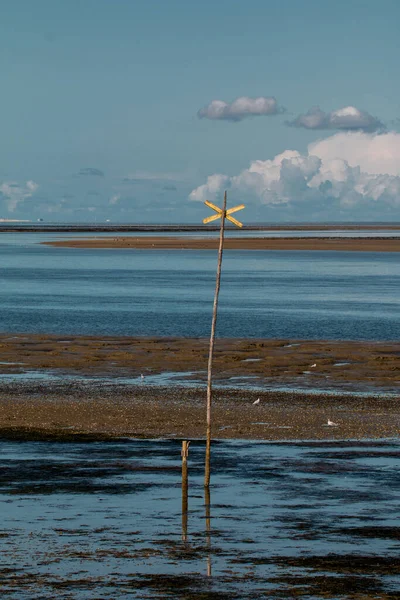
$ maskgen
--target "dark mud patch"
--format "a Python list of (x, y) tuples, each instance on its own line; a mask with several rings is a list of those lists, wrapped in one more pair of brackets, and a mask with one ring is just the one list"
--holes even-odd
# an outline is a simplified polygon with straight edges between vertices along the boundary
[(208, 585), (207, 579), (202, 577), (165, 575), (152, 575), (133, 578), (126, 582), (127, 587), (135, 589), (150, 590), (156, 595), (153, 597), (178, 598), (181, 600), (232, 600), (238, 598), (237, 594), (207, 589)]
[(343, 536), (378, 539), (384, 539), (400, 541), (400, 526), (381, 526), (375, 525), (377, 526), (352, 527), (332, 529), (332, 533)]
[(161, 488), (169, 484), (156, 481), (138, 482), (132, 481), (126, 482), (121, 479), (128, 472), (160, 472), (179, 471), (179, 467), (171, 466), (164, 467), (160, 466), (155, 470), (150, 467), (114, 462), (105, 463), (99, 462), (67, 462), (59, 463), (46, 460), (14, 460), (12, 466), (5, 463), (1, 464), (0, 477), (0, 490), (2, 494), (27, 494), (92, 493), (123, 494), (141, 493), (154, 487)]
[[(340, 555), (334, 554), (329, 554), (321, 556), (316, 555), (300, 557), (252, 557), (251, 562), (255, 565), (263, 565), (274, 564), (286, 569), (288, 568), (307, 569), (324, 573), (335, 573), (343, 575), (350, 574), (356, 575), (357, 574), (364, 575), (367, 573), (371, 575), (398, 575), (400, 572), (400, 564), (398, 556), (390, 556), (347, 554)], [(242, 562), (243, 558), (236, 561), (231, 562)]]
[(57, 442), (84, 443), (115, 441), (115, 437), (111, 436), (106, 433), (95, 433), (75, 432), (68, 429), (43, 429), (27, 427), (0, 427), (0, 440), (8, 440), (24, 442), (29, 441)]
[(379, 592), (379, 599), (383, 600), (391, 596), (386, 594), (382, 595), (383, 587), (378, 579), (371, 577), (343, 576), (332, 576), (322, 575), (320, 576), (285, 576), (273, 578), (271, 582), (283, 585), (285, 589), (272, 591), (270, 597), (275, 598), (295, 598), (306, 597), (325, 598), (336, 599), (340, 597), (366, 599), (372, 596), (376, 599)]

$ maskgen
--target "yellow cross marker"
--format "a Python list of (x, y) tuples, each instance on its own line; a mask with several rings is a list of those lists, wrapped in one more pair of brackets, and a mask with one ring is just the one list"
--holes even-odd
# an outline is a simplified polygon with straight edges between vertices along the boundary
[(237, 226), (241, 228), (244, 225), (239, 221), (230, 215), (246, 207), (244, 204), (238, 205), (225, 211), (225, 215), (223, 210), (209, 201), (205, 201), (206, 205), (214, 210), (217, 214), (203, 219), (203, 223), (206, 224), (216, 220), (224, 217)]

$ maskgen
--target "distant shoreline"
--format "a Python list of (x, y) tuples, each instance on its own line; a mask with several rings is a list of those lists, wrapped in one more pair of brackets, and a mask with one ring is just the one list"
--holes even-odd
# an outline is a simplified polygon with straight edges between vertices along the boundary
[[(262, 250), (347, 251), (396, 252), (400, 252), (400, 237), (396, 238), (373, 237), (363, 238), (322, 237), (314, 238), (303, 237), (295, 238), (278, 238), (226, 237), (224, 245), (225, 250), (237, 249), (244, 250)], [(199, 250), (216, 249), (218, 245), (218, 237), (199, 238), (163, 236), (129, 237), (120, 236), (120, 237), (81, 239), (41, 242), (45, 245), (60, 247), (98, 249), (188, 249)]]
[[(64, 233), (73, 232), (90, 233), (111, 232), (118, 233), (151, 232), (157, 233), (172, 232), (197, 232), (201, 233), (219, 231), (219, 225), (185, 224), (141, 224), (83, 223), (25, 223), (20, 225), (21, 221), (13, 223), (0, 220), (0, 233), (24, 233), (28, 232), (39, 233)], [(350, 231), (400, 231), (400, 223), (369, 223), (285, 223), (263, 224), (250, 224), (244, 225), (242, 231)], [(236, 227), (226, 224), (226, 231), (233, 230), (237, 231)]]

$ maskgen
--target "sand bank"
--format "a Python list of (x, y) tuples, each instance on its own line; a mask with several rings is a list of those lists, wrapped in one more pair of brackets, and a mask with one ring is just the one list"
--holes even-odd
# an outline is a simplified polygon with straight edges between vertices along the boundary
[[(330, 238), (326, 237), (316, 238), (262, 238), (240, 237), (230, 238), (226, 236), (224, 246), (226, 250), (234, 249), (249, 250), (297, 250), (310, 251), (314, 250), (333, 251), (360, 251), (383, 252), (400, 252), (400, 238), (374, 238)], [(163, 236), (129, 237), (119, 236), (121, 237), (66, 240), (42, 242), (46, 245), (75, 248), (100, 248), (153, 249), (189, 249), (202, 250), (218, 248), (218, 238), (200, 238)]]
[[(205, 437), (205, 403), (206, 393), (204, 389), (131, 387), (111, 384), (73, 382), (57, 383), (30, 383), (2, 385), (0, 396), (0, 438), (23, 439), (74, 439), (78, 436), (88, 436), (92, 439), (103, 439), (107, 437), (157, 437), (195, 439)], [(397, 398), (378, 396), (365, 398), (357, 397), (268, 392), (252, 392), (240, 390), (214, 390), (212, 435), (216, 439), (246, 439), (281, 440), (313, 439), (317, 440), (390, 438), (399, 436), (400, 420), (400, 408)], [(338, 426), (327, 426), (327, 419), (333, 420)], [(260, 403), (255, 406), (252, 402), (260, 396)]]

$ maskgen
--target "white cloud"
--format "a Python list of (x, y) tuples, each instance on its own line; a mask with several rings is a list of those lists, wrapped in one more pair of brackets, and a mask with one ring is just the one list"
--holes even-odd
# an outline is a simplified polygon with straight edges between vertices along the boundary
[(24, 184), (20, 184), (14, 181), (0, 183), (0, 193), (5, 199), (7, 208), (9, 212), (14, 212), (16, 209), (19, 203), (30, 197), (35, 193), (39, 186), (33, 180), (29, 180)]
[(395, 132), (391, 132), (379, 135), (367, 134), (360, 132), (352, 133), (340, 133), (310, 144), (308, 150), (310, 154), (314, 154), (318, 156), (324, 161), (339, 157), (346, 161), (352, 167), (360, 166), (361, 170), (371, 173), (376, 174), (382, 173), (394, 175), (400, 175), (400, 134)]
[(368, 132), (372, 132), (385, 129), (383, 123), (368, 113), (353, 106), (347, 106), (331, 112), (324, 112), (318, 106), (309, 109), (307, 113), (299, 115), (295, 120), (285, 122), (288, 125), (300, 128), (326, 130), (358, 130)]
[(208, 177), (206, 184), (200, 186), (191, 192), (189, 196), (189, 200), (200, 201), (204, 201), (210, 197), (216, 198), (221, 190), (229, 183), (229, 177), (224, 175), (215, 174)]
[(289, 149), (270, 160), (254, 160), (249, 167), (233, 177), (218, 174), (208, 177), (207, 182), (191, 192), (190, 200), (213, 200), (226, 188), (230, 189), (234, 194), (244, 200), (254, 200), (266, 205), (290, 208), (303, 208), (310, 212), (319, 210), (328, 206), (331, 211), (347, 211), (351, 209), (386, 210), (400, 207), (400, 134), (394, 132), (380, 135), (363, 133), (339, 133), (309, 145), (307, 152), (303, 154)]
[(227, 103), (220, 100), (213, 100), (206, 106), (199, 110), (197, 114), (199, 118), (205, 118), (213, 120), (223, 120), (240, 121), (247, 117), (256, 116), (275, 115), (284, 112), (284, 109), (278, 105), (275, 97), (262, 97), (252, 98), (245, 96), (238, 98), (231, 103)]

